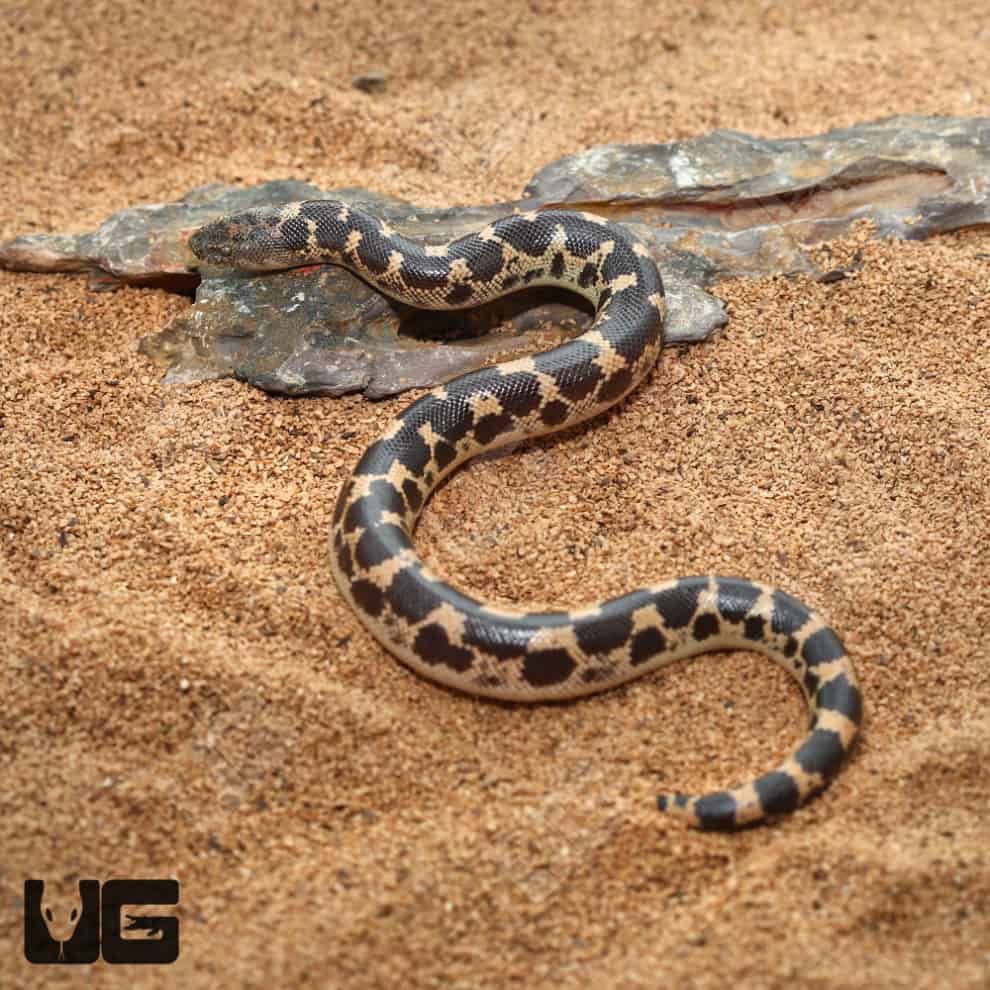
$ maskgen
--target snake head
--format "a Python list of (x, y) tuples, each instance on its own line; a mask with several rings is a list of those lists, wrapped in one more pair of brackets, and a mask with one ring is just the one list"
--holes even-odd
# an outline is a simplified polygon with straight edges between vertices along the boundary
[(255, 272), (287, 269), (305, 263), (286, 243), (282, 228), (285, 218), (285, 208), (258, 208), (215, 220), (197, 230), (189, 239), (189, 247), (203, 265), (221, 268)]
[(68, 904), (61, 904), (47, 899), (41, 906), (43, 918), (52, 939), (61, 943), (71, 939), (79, 922), (81, 914), (81, 907), (80, 903)]

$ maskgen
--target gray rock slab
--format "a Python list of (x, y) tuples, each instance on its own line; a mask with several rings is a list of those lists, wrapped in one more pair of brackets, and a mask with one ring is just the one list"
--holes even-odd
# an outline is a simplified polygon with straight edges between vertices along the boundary
[(707, 289), (723, 278), (801, 272), (828, 279), (814, 264), (808, 247), (845, 233), (857, 219), (872, 220), (879, 235), (917, 239), (950, 230), (990, 223), (990, 120), (902, 115), (805, 138), (771, 140), (722, 129), (693, 140), (658, 144), (600, 146), (560, 159), (538, 171), (518, 201), (432, 210), (363, 189), (324, 190), (307, 183), (280, 180), (245, 189), (216, 185), (197, 188), (175, 203), (139, 206), (114, 214), (94, 232), (76, 235), (30, 235), (0, 244), (0, 266), (27, 271), (89, 271), (93, 288), (111, 288), (122, 283), (158, 285), (196, 293), (196, 304), (162, 330), (142, 338), (140, 350), (165, 369), (167, 382), (191, 382), (232, 375), (279, 394), (340, 394), (357, 390), (373, 398), (444, 381), (500, 355), (549, 346), (545, 332), (534, 340), (533, 331), (556, 325), (554, 340), (583, 330), (590, 313), (569, 294), (532, 290), (468, 312), (423, 314), (391, 301), (339, 267), (325, 266), (247, 277), (216, 271), (199, 271), (186, 242), (193, 231), (216, 216), (307, 198), (338, 198), (383, 216), (399, 231), (429, 243), (443, 243), (513, 211), (561, 206), (591, 210), (626, 225), (646, 242), (661, 269), (667, 292), (666, 339), (678, 343), (705, 339), (726, 322), (724, 306)]
[(704, 285), (730, 276), (753, 276), (792, 271), (817, 272), (806, 247), (843, 235), (857, 219), (874, 221), (878, 236), (920, 239), (951, 230), (990, 223), (990, 118), (960, 118), (901, 115), (804, 138), (766, 139), (723, 128), (696, 139), (676, 143), (600, 146), (557, 160), (538, 171), (523, 192), (546, 207), (565, 206), (590, 209), (621, 223), (641, 226), (656, 253), (675, 251), (704, 258), (708, 263)]
[[(164, 381), (179, 384), (230, 376), (247, 381), (269, 392), (288, 395), (338, 395), (359, 391), (373, 399), (446, 381), (483, 364), (494, 356), (507, 357), (551, 346), (583, 331), (591, 322), (591, 312), (567, 292), (535, 289), (514, 294), (473, 310), (438, 313), (419, 311), (387, 299), (350, 273), (334, 266), (315, 266), (258, 277), (218, 276), (203, 279), (194, 305), (159, 332), (141, 339), (138, 349), (166, 369)], [(668, 339), (702, 338), (727, 319), (720, 301), (674, 273), (667, 281)], [(534, 333), (548, 326), (555, 329), (535, 339)]]

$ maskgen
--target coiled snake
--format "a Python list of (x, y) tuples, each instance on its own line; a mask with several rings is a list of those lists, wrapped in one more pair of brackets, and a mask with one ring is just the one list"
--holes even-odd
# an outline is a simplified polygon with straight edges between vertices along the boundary
[(432, 491), (466, 459), (506, 443), (563, 429), (606, 410), (634, 388), (655, 362), (662, 347), (663, 289), (659, 273), (647, 250), (621, 228), (588, 213), (548, 210), (509, 216), (445, 245), (423, 247), (398, 234), (382, 220), (338, 201), (310, 201), (240, 214), (205, 226), (189, 239), (193, 252), (206, 264), (257, 272), (322, 262), (345, 266), (389, 296), (431, 310), (474, 306), (526, 285), (561, 285), (582, 295), (594, 304), (597, 316), (588, 332), (550, 351), (475, 371), (431, 391), (401, 412), (365, 453), (339, 495), (333, 521), (332, 568), (339, 590), (380, 643), (422, 675), (471, 694), (526, 703), (571, 698), (605, 690), (674, 660), (713, 650), (758, 650), (778, 662), (797, 680), (811, 711), (811, 728), (800, 746), (774, 770), (737, 789), (701, 795), (662, 794), (658, 806), (704, 829), (731, 829), (791, 810), (833, 778), (855, 737), (861, 717), (861, 701), (852, 665), (839, 639), (818, 614), (784, 592), (737, 578), (708, 576), (680, 578), (573, 611), (514, 611), (474, 600), (444, 582), (424, 565), (411, 544), (416, 521)]

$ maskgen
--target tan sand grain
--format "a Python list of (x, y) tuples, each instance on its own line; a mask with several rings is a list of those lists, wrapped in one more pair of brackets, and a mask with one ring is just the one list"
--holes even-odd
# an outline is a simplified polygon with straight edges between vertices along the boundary
[[(234, 382), (164, 388), (134, 343), (189, 304), (157, 290), (91, 294), (79, 278), (0, 273), (0, 699), (0, 888), (4, 904), (0, 986), (174, 987), (987, 987), (990, 980), (990, 648), (990, 349), (990, 235), (977, 229), (923, 243), (879, 243), (860, 231), (829, 248), (832, 267), (862, 250), (863, 269), (834, 285), (784, 277), (720, 285), (732, 322), (713, 342), (665, 354), (647, 384), (601, 421), (475, 463), (436, 496), (418, 538), (430, 562), (468, 589), (506, 601), (587, 602), (668, 575), (716, 571), (777, 583), (822, 608), (854, 652), (869, 706), (855, 758), (824, 796), (781, 824), (730, 837), (688, 833), (653, 810), (657, 790), (725, 785), (772, 765), (805, 727), (799, 696), (784, 674), (754, 655), (704, 658), (580, 704), (523, 710), (454, 696), (409, 674), (370, 640), (337, 596), (325, 561), (329, 511), (345, 472), (404, 401), (274, 400)], [(0, 19), (0, 234), (89, 228), (115, 207), (175, 197), (197, 183), (295, 177), (446, 204), (510, 198), (549, 159), (599, 142), (668, 140), (727, 126), (777, 136), (805, 134), (897, 112), (987, 114), (990, 15), (976, 2), (765, 4), (272, 4), (128, 5), (97, 2), (80, 11), (45, 2), (4, 5)], [(173, 967), (31, 967), (23, 960), (19, 895), (26, 876), (71, 888), (78, 877), (178, 876), (182, 955)], [(384, 95), (352, 90), (351, 76), (379, 65), (390, 75)]]

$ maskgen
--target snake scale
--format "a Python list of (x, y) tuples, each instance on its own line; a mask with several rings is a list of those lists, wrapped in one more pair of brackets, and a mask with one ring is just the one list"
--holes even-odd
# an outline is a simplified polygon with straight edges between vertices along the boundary
[(562, 286), (591, 301), (597, 315), (587, 332), (549, 351), (474, 371), (430, 391), (401, 412), (364, 454), (340, 492), (333, 519), (332, 570), (340, 591), (372, 634), (390, 651), (423, 676), (473, 695), (519, 702), (556, 701), (606, 690), (679, 658), (717, 650), (755, 650), (770, 656), (795, 678), (808, 703), (812, 722), (804, 740), (776, 769), (738, 788), (696, 796), (677, 793), (659, 796), (659, 807), (702, 829), (732, 829), (792, 810), (833, 778), (858, 731), (863, 706), (850, 659), (839, 639), (818, 614), (780, 590), (732, 577), (705, 576), (674, 579), (578, 610), (518, 611), (475, 600), (446, 583), (423, 563), (411, 543), (416, 521), (434, 489), (467, 459), (507, 443), (564, 429), (610, 408), (632, 390), (653, 366), (662, 347), (663, 286), (650, 253), (622, 228), (592, 214), (553, 209), (510, 215), (442, 246), (423, 246), (394, 231), (385, 221), (339, 201), (318, 200), (250, 211), (215, 221), (193, 234), (189, 246), (205, 265), (249, 271), (275, 270), (316, 263), (343, 265), (379, 290), (405, 303), (437, 311), (475, 306), (527, 285)]

